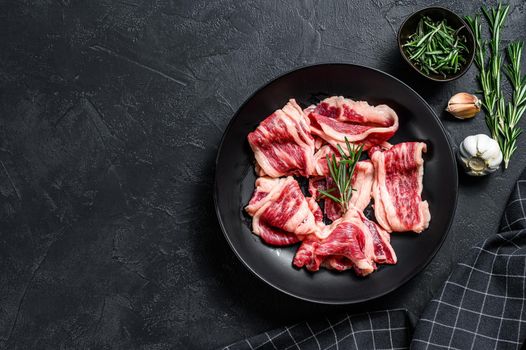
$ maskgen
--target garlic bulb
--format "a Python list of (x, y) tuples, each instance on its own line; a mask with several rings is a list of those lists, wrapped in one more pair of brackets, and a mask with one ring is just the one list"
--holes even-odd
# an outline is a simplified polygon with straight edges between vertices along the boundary
[(484, 134), (479, 134), (466, 137), (460, 145), (459, 156), (461, 163), (468, 174), (474, 176), (482, 176), (493, 172), (497, 170), (502, 162), (503, 156), (497, 141)]
[(481, 109), (481, 101), (474, 95), (467, 93), (458, 93), (451, 97), (447, 105), (446, 111), (450, 113), (455, 117), (459, 119), (466, 119), (474, 117)]

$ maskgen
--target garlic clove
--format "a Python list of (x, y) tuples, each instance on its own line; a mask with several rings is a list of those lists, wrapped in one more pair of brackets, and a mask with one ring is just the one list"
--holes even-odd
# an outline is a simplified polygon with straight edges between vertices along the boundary
[(477, 154), (477, 139), (476, 135), (472, 135), (467, 137), (466, 137), (463, 143), (462, 142), (461, 152), (464, 157), (469, 157), (473, 155)]
[(501, 153), (500, 148), (495, 146), (496, 141), (490, 138), (488, 138), (490, 139), (484, 142), (478, 142), (477, 144), (477, 148), (478, 154), (482, 157), (486, 159), (492, 159), (498, 157)]
[(446, 111), (450, 113), (455, 117), (459, 119), (468, 119), (474, 117), (481, 109), (481, 102), (477, 96), (467, 93), (458, 93), (450, 98)]
[(503, 160), (503, 156), (502, 151), (501, 153), (499, 148), (499, 151), (497, 155), (488, 160), (488, 166), (490, 166), (492, 168), (496, 169), (499, 167)]
[(503, 160), (503, 156), (497, 141), (487, 136), (487, 140), (483, 142), (478, 142), (477, 148), (482, 157), (485, 158), (488, 165), (488, 167), (497, 169)]

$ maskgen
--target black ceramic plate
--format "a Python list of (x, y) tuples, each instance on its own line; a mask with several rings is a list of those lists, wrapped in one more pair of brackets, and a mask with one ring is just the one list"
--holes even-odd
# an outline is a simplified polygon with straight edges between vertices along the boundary
[[(237, 256), (253, 273), (272, 286), (295, 297), (315, 302), (337, 304), (362, 302), (381, 296), (401, 286), (424, 268), (438, 251), (448, 232), (455, 211), (458, 183), (455, 158), (442, 125), (428, 104), (412, 89), (392, 76), (374, 69), (350, 64), (323, 64), (302, 68), (283, 75), (258, 90), (245, 102), (234, 116), (226, 130), (216, 159), (215, 200), (216, 211), (223, 233)], [(261, 121), (293, 97), (304, 107), (331, 95), (341, 95), (357, 100), (364, 100), (374, 105), (384, 103), (393, 108), (399, 116), (400, 126), (395, 136), (391, 139), (392, 143), (421, 140), (427, 143), (428, 149), (425, 159), (423, 199), (428, 200), (432, 217), (429, 228), (421, 234), (407, 233), (392, 234), (392, 244), (398, 257), (398, 263), (392, 266), (382, 265), (376, 272), (365, 278), (358, 277), (351, 271), (340, 273), (324, 270), (314, 273), (294, 268), (291, 263), (297, 246), (278, 248), (267, 246), (251, 231), (251, 221), (244, 213), (243, 209), (250, 199), (256, 178), (253, 165), (253, 154), (246, 139), (248, 133), (254, 130)]]

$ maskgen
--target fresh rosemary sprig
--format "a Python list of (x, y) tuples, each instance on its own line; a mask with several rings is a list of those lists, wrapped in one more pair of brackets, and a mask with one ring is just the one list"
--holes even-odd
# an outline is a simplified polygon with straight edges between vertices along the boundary
[[(507, 168), (511, 157), (517, 148), (516, 141), (522, 130), (517, 125), (526, 109), (526, 79), (521, 73), (522, 43), (511, 43), (507, 49), (508, 64), (503, 67), (503, 56), (500, 46), (500, 34), (509, 10), (509, 6), (499, 3), (497, 7), (491, 9), (481, 8), (489, 25), (491, 37), (489, 44), (482, 39), (480, 16), (466, 16), (466, 20), (474, 33), (476, 44), (475, 62), (479, 70), (478, 78), (483, 94), (482, 104), (486, 114), (486, 122), (492, 137), (498, 142), (503, 154), (505, 168)], [(502, 69), (505, 72), (513, 89), (513, 95), (511, 101), (506, 104), (501, 85), (501, 79)], [(486, 64), (486, 54), (489, 45), (489, 58)]]
[(512, 101), (508, 103), (505, 118), (504, 126), (501, 131), (504, 140), (502, 149), (505, 168), (507, 168), (510, 158), (517, 148), (516, 144), (518, 136), (522, 133), (522, 129), (518, 127), (518, 123), (526, 110), (526, 75), (521, 75), (521, 59), (523, 46), (523, 42), (514, 42), (509, 44), (507, 51), (507, 55), (509, 63), (503, 68), (509, 80), (513, 90), (512, 97)]
[[(500, 50), (500, 33), (509, 9), (509, 5), (503, 6), (500, 2), (497, 7), (498, 8), (487, 9), (483, 7), (482, 10), (489, 24), (491, 38), (489, 45), (491, 52), (489, 60), (489, 64), (488, 73), (492, 82), (492, 89), (491, 93), (493, 97), (491, 102), (494, 104), (493, 109), (495, 118), (494, 123), (495, 130), (491, 130), (493, 134), (497, 134), (499, 130), (504, 127), (505, 112), (505, 106), (506, 106), (501, 86), (501, 68), (503, 64), (503, 56)], [(502, 140), (499, 144), (502, 151)], [(503, 138), (497, 137), (497, 142)]]
[(497, 139), (498, 121), (498, 117), (496, 113), (497, 98), (496, 89), (494, 86), (496, 82), (492, 78), (492, 73), (490, 68), (486, 69), (485, 57), (487, 42), (482, 39), (482, 28), (479, 15), (475, 15), (474, 17), (466, 16), (465, 18), (468, 24), (471, 28), (474, 35), (476, 44), (475, 63), (479, 70), (478, 80), (482, 89), (483, 98), (482, 99), (482, 106), (485, 110), (486, 114), (485, 120), (487, 125), (490, 130), (492, 138)]
[(339, 161), (333, 153), (332, 157), (326, 156), (328, 168), (335, 187), (327, 190), (319, 190), (320, 194), (340, 204), (343, 212), (348, 211), (348, 203), (351, 198), (353, 189), (352, 186), (352, 179), (356, 165), (360, 158), (363, 150), (363, 145), (357, 146), (351, 145), (347, 138), (345, 138), (347, 151), (346, 153), (339, 144), (337, 146), (340, 157)]
[(466, 40), (464, 36), (459, 36), (457, 31), (448, 25), (445, 20), (435, 22), (425, 15), (419, 21), (416, 32), (409, 36), (408, 40), (403, 46), (404, 50), (408, 57), (423, 73), (428, 74), (432, 73), (441, 75), (445, 77), (449, 74), (453, 74), (459, 71), (466, 60), (464, 56), (468, 51), (465, 44)]

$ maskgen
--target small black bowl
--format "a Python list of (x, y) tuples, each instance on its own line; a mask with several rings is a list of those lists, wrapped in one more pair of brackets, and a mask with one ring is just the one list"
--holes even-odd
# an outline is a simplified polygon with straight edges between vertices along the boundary
[[(405, 61), (416, 71), (420, 74), (429, 79), (438, 82), (446, 82), (454, 80), (464, 75), (471, 65), (473, 61), (475, 53), (475, 39), (473, 34), (467, 23), (463, 19), (453, 12), (445, 8), (439, 7), (429, 7), (420, 10), (409, 16), (402, 24), (398, 33), (398, 44), (400, 52)], [(460, 35), (466, 37), (466, 45), (468, 50), (467, 54), (466, 61), (459, 71), (455, 74), (444, 76), (437, 74), (427, 74), (422, 72), (409, 58), (404, 51), (403, 46), (407, 41), (410, 35), (416, 32), (417, 27), (420, 20), (423, 16), (427, 16), (435, 21), (439, 21), (445, 19), (452, 28), (457, 29)]]

